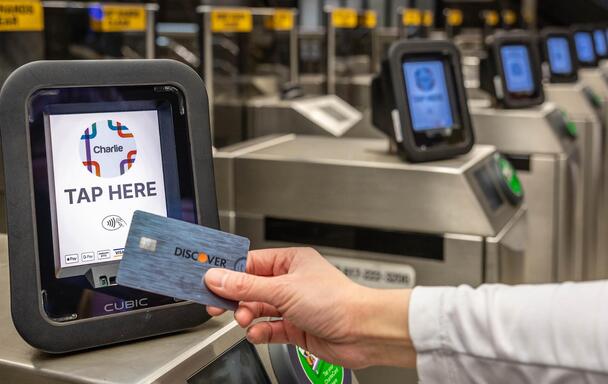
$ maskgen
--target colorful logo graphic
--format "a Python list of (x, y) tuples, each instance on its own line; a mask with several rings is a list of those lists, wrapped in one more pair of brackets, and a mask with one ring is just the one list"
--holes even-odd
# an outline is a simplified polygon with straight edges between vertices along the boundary
[(124, 174), (132, 167), (135, 162), (137, 153), (136, 141), (132, 133), (130, 133), (128, 127), (117, 121), (111, 120), (102, 120), (94, 123), (84, 131), (80, 141), (80, 152), (82, 163), (88, 171), (96, 176), (106, 178), (116, 177)]
[(428, 68), (424, 67), (416, 70), (414, 75), (415, 77), (416, 84), (419, 89), (423, 91), (429, 91), (433, 89), (435, 85), (435, 80), (432, 71)]

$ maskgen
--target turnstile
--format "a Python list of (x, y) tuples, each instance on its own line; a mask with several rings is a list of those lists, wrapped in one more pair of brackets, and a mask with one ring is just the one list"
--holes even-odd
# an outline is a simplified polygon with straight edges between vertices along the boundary
[[(0, 238), (0, 337), (0, 381), (4, 384), (52, 384), (75, 383), (102, 384), (165, 383), (169, 384), (246, 383), (278, 384), (287, 382), (278, 380), (275, 371), (285, 370), (289, 363), (290, 353), (286, 346), (252, 345), (245, 340), (245, 331), (240, 328), (229, 314), (213, 319), (194, 329), (168, 336), (152, 338), (134, 343), (126, 343), (114, 346), (65, 355), (50, 355), (32, 348), (20, 338), (10, 319), (8, 286), (7, 239), (4, 234)], [(326, 368), (347, 374), (350, 372), (324, 362)], [(352, 384), (358, 383), (353, 376)]]
[(604, 200), (601, 193), (605, 178), (605, 174), (603, 157), (604, 153), (602, 145), (605, 141), (605, 135), (602, 123), (602, 101), (590, 89), (579, 82), (575, 83), (544, 83), (544, 89), (547, 100), (554, 103), (570, 117), (580, 122), (577, 126), (577, 139), (578, 149), (583, 167), (584, 191), (584, 217), (589, 218), (587, 222), (589, 229), (585, 231), (583, 240), (584, 244), (585, 264), (583, 275), (585, 279), (604, 278), (608, 276), (608, 259), (605, 255), (607, 250), (603, 234), (606, 227), (605, 220), (606, 216), (602, 215)]
[(529, 236), (525, 261), (525, 281), (532, 283), (582, 279), (584, 266), (584, 246), (583, 242), (585, 227), (583, 213), (585, 175), (590, 176), (577, 146), (575, 133), (569, 131), (573, 126), (567, 126), (561, 112), (549, 103), (536, 107), (525, 109), (500, 109), (478, 105), (483, 102), (471, 101), (469, 104), (478, 142), (495, 145), (499, 151), (507, 156), (518, 170), (526, 193), (526, 203), (528, 208)]
[[(251, 238), (253, 248), (287, 246), (295, 244), (313, 246), (342, 270), (359, 282), (378, 287), (390, 287), (420, 285), (455, 285), (464, 283), (474, 285), (490, 282), (516, 283), (522, 281), (523, 259), (526, 228), (525, 211), (520, 203), (509, 203), (502, 183), (499, 156), (493, 146), (475, 146), (471, 152), (453, 159), (419, 164), (406, 163), (387, 151), (387, 140), (345, 138), (337, 139), (307, 136), (288, 135), (263, 138), (224, 149), (215, 153), (215, 171), (222, 228)], [(415, 382), (415, 371), (400, 369), (370, 368), (356, 373), (361, 383)]]

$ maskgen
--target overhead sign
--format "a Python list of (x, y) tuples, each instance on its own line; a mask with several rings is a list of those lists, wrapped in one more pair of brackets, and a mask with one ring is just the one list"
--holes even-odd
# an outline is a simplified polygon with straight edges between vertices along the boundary
[(364, 28), (372, 29), (376, 27), (377, 25), (377, 16), (375, 11), (371, 10), (367, 10), (363, 12), (359, 18), (359, 25)]
[(457, 9), (447, 9), (446, 12), (446, 21), (448, 25), (456, 27), (462, 25), (463, 23), (463, 14), (461, 10)]
[(403, 10), (402, 16), (402, 20), (403, 26), (409, 27), (412, 26), (420, 26), (422, 23), (422, 14), (420, 10), (418, 9), (411, 8), (407, 8)]
[(426, 27), (431, 27), (434, 23), (434, 15), (433, 11), (429, 10), (425, 10), (423, 13), (423, 25)]
[(28, 0), (17, 1), (9, 0), (2, 0), (0, 3), (0, 32), (25, 31), (42, 31), (44, 28), (44, 23), (43, 8), (40, 1)]
[(291, 31), (294, 27), (294, 12), (289, 9), (276, 9), (272, 15), (265, 18), (265, 27), (272, 30), (279, 31)]
[(249, 9), (243, 8), (228, 8), (226, 9), (215, 9), (211, 11), (211, 28), (212, 32), (228, 33), (233, 32), (251, 32), (253, 28), (253, 18), (252, 13)]
[(504, 10), (502, 13), (502, 17), (505, 25), (511, 26), (515, 24), (517, 20), (517, 14), (512, 10)]
[(98, 32), (143, 32), (146, 30), (147, 18), (146, 10), (144, 5), (119, 5), (113, 4), (111, 5), (93, 5), (89, 10), (91, 30)]
[(352, 8), (335, 8), (330, 12), (332, 25), (336, 28), (352, 29), (357, 27), (358, 23), (358, 14), (356, 10)]
[(486, 10), (488, 11), (484, 11), (482, 15), (483, 15), (484, 23), (489, 26), (494, 27), (498, 25), (500, 20), (498, 12), (494, 10)]

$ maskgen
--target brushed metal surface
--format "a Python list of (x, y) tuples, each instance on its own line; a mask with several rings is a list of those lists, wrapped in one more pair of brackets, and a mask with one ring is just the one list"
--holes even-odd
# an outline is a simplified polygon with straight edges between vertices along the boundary
[(336, 139), (306, 136), (297, 136), (289, 141), (260, 150), (254, 150), (235, 159), (235, 206), (237, 214), (253, 214), (342, 224), (361, 225), (389, 229), (434, 233), (455, 233), (495, 236), (518, 208), (505, 204), (494, 213), (479, 201), (486, 200), (471, 181), (473, 172), (490, 161), (495, 149), (489, 146), (476, 146), (469, 154), (453, 159), (423, 164), (406, 163), (387, 153), (388, 143), (383, 140), (357, 139)]
[(602, 145), (606, 142), (605, 134), (600, 117), (593, 108), (584, 93), (584, 85), (580, 82), (572, 84), (545, 84), (545, 96), (556, 104), (577, 122), (579, 137), (577, 141), (580, 154), (585, 165), (582, 169), (584, 182), (584, 226), (583, 253), (585, 257), (583, 275), (585, 279), (602, 278), (607, 277), (602, 267), (602, 259), (608, 258), (602, 245), (603, 232), (600, 232), (600, 226), (603, 221), (608, 220), (608, 216), (603, 215), (602, 207), (603, 199), (601, 191), (604, 185), (605, 175), (604, 165), (605, 149)]
[(482, 108), (474, 106), (471, 111), (478, 142), (495, 145), (500, 152), (530, 156), (530, 172), (519, 171), (526, 196), (526, 204), (528, 208), (528, 241), (525, 259), (525, 282), (538, 283), (575, 279), (582, 280), (584, 226), (583, 212), (584, 202), (583, 188), (584, 181), (581, 169), (577, 143), (559, 136), (548, 122), (548, 116), (553, 113), (560, 113), (552, 103), (546, 103), (539, 107), (522, 110), (504, 110), (487, 107)]

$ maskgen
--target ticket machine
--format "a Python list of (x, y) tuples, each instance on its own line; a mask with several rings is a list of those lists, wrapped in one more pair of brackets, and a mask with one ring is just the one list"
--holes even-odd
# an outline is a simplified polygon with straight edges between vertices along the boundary
[(586, 122), (578, 126), (578, 137), (579, 153), (585, 158), (583, 162), (591, 165), (591, 176), (585, 179), (590, 183), (585, 186), (586, 193), (585, 200), (585, 212), (600, 212), (597, 216), (597, 231), (586, 233), (585, 242), (591, 244), (596, 244), (596, 248), (585, 267), (585, 278), (602, 278), (607, 271), (605, 263), (602, 229), (604, 217), (602, 193), (597, 193), (603, 189), (604, 169), (603, 150), (602, 146), (604, 133), (602, 124), (603, 100), (592, 89), (578, 81), (578, 63), (571, 33), (566, 29), (547, 28), (540, 32), (540, 45), (545, 81), (543, 85), (547, 100), (553, 102), (575, 120)]
[(523, 185), (527, 192), (527, 204), (529, 212), (529, 240), (526, 252), (526, 271), (525, 278), (527, 282), (547, 282), (571, 279), (581, 279), (583, 275), (583, 233), (591, 229), (590, 221), (585, 221), (583, 211), (585, 175), (590, 176), (577, 146), (577, 125), (565, 118), (563, 112), (553, 104), (544, 102), (544, 92), (541, 80), (541, 69), (536, 41), (528, 34), (520, 32), (494, 34), (486, 40), (488, 55), (480, 64), (480, 87), (492, 96), (492, 105), (484, 101), (470, 103), (472, 117), (478, 142), (496, 145), (499, 151), (509, 158), (520, 172)]
[[(465, 97), (458, 52), (454, 45), (446, 41), (401, 41), (392, 46), (389, 59), (374, 82), (374, 122), (389, 139), (331, 138), (292, 135), (267, 137), (225, 148), (215, 153), (215, 165), (222, 227), (251, 238), (252, 247), (313, 246), (350, 277), (359, 283), (382, 288), (401, 288), (416, 285), (477, 285), (487, 282), (520, 282), (522, 277), (526, 227), (523, 191), (515, 169), (490, 145), (473, 145), (474, 137)], [(415, 372), (401, 369), (372, 368), (356, 372), (360, 383), (415, 383)]]
[(0, 382), (39, 383), (245, 383), (305, 383), (332, 376), (336, 383), (357, 383), (349, 370), (322, 361), (302, 348), (282, 345), (255, 347), (244, 341), (244, 332), (228, 315), (211, 321), (201, 305), (116, 285), (115, 278), (133, 211), (138, 209), (215, 228), (219, 227), (213, 176), (207, 95), (201, 79), (190, 67), (168, 60), (34, 62), (14, 71), (0, 92), (0, 124), (6, 179), (8, 237), (0, 237)]

